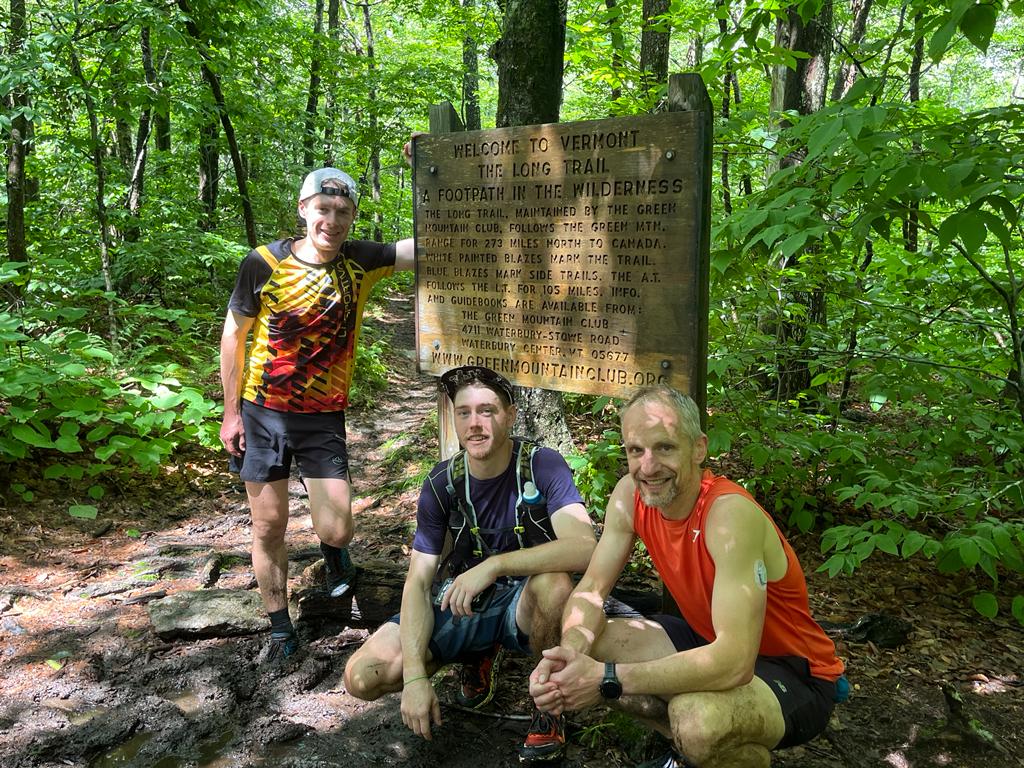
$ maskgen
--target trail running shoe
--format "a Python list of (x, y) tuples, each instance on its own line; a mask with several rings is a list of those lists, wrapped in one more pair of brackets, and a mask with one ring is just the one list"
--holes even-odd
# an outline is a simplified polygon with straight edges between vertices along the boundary
[(643, 763), (637, 766), (637, 768), (690, 768), (690, 764), (686, 762), (685, 758), (672, 746), (666, 753), (656, 758)]
[(520, 750), (520, 762), (541, 762), (550, 761), (561, 755), (565, 747), (565, 715), (554, 715), (535, 709), (532, 721), (525, 740)]
[(498, 671), (503, 653), (503, 648), (496, 644), (493, 648), (476, 658), (462, 664), (460, 672), (460, 687), (456, 695), (457, 704), (472, 709), (480, 708), (492, 700), (495, 691)]
[(346, 548), (339, 548), (328, 545), (321, 542), (320, 547), (324, 558), (327, 590), (332, 598), (341, 597), (353, 588), (356, 580), (357, 572)]
[(294, 633), (280, 634), (273, 633), (267, 644), (261, 651), (256, 660), (258, 666), (278, 666), (297, 655), (300, 649), (298, 638)]

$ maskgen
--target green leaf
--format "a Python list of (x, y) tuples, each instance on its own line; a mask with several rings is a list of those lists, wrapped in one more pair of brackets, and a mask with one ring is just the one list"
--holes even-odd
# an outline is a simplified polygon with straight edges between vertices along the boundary
[(93, 520), (97, 518), (98, 512), (97, 506), (89, 505), (71, 505), (68, 510), (68, 514), (73, 517)]
[(1024, 595), (1017, 595), (1012, 599), (1011, 611), (1014, 616), (1020, 625), (1024, 626)]
[(912, 530), (904, 539), (902, 543), (902, 558), (907, 559), (917, 553), (923, 547), (927, 540), (925, 536), (920, 533)]
[(88, 493), (91, 498), (95, 500), (100, 500), (104, 497), (106, 492), (104, 487), (99, 485), (93, 485), (88, 489)]
[(960, 22), (960, 29), (974, 46), (983, 52), (987, 52), (990, 40), (996, 24), (997, 16), (996, 7), (992, 4), (987, 3), (974, 5), (967, 9)]
[(974, 595), (972, 599), (973, 606), (978, 613), (990, 619), (995, 617), (998, 613), (998, 603), (995, 595), (989, 592), (981, 592)]
[(964, 538), (957, 544), (961, 559), (965, 567), (972, 568), (976, 565), (980, 557), (980, 550), (976, 542), (971, 539)]
[(50, 448), (54, 447), (53, 442), (48, 434), (44, 434), (38, 431), (28, 424), (14, 424), (11, 429), (11, 433), (13, 437), (31, 446), (39, 448)]
[(63, 435), (54, 442), (55, 447), (63, 453), (72, 453), (81, 452), (82, 448), (77, 438), (70, 435)]

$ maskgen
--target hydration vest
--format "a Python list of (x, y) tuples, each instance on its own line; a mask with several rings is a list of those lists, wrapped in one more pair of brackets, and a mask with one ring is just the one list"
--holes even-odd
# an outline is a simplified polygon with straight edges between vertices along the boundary
[[(447, 468), (447, 490), (449, 498), (448, 528), (452, 538), (453, 547), (446, 564), (452, 576), (467, 570), (470, 560), (488, 557), (496, 553), (484, 542), (482, 534), (500, 534), (513, 531), (520, 549), (555, 540), (546, 501), (535, 488), (533, 468), (533, 459), (540, 446), (535, 442), (513, 437), (513, 458), (517, 487), (515, 526), (499, 528), (480, 528), (475, 508), (470, 497), (469, 474), (465, 450), (459, 451), (450, 461)], [(524, 498), (524, 492), (530, 485), (537, 494), (534, 498)]]

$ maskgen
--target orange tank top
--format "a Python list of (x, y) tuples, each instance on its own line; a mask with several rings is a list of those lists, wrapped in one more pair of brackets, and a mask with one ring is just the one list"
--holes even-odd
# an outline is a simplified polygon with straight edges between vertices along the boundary
[[(636, 492), (634, 508), (634, 529), (644, 542), (659, 574), (691, 628), (710, 642), (716, 638), (711, 617), (711, 599), (716, 566), (707, 550), (704, 533), (708, 513), (715, 500), (724, 495), (738, 494), (757, 504), (747, 491), (735, 483), (705, 470), (702, 479), (700, 492), (692, 513), (684, 520), (666, 520), (657, 508), (646, 506)], [(768, 584), (767, 607), (759, 654), (765, 656), (797, 656), (808, 659), (812, 676), (834, 681), (844, 672), (843, 662), (836, 656), (834, 644), (810, 615), (805, 577), (793, 549), (765, 510), (757, 505), (773, 525), (786, 553), (788, 567), (782, 579)]]

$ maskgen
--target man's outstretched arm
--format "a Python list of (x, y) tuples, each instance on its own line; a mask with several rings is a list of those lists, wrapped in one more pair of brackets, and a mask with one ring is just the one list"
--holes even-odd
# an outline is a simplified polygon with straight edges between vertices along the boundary
[(402, 649), (403, 681), (401, 711), (404, 722), (413, 732), (427, 739), (431, 739), (431, 724), (440, 725), (441, 720), (439, 703), (430, 680), (430, 666), (428, 662), (428, 648), (434, 625), (434, 617), (430, 591), (432, 581), (437, 568), (439, 557), (413, 550), (402, 596), (401, 617), (399, 628)]

